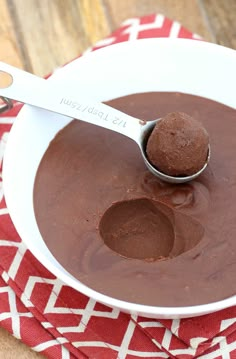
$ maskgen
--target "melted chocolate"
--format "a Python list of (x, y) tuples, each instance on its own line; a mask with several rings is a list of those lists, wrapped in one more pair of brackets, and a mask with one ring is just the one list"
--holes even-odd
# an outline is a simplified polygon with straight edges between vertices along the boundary
[(61, 131), (50, 144), (40, 164), (35, 181), (34, 196), (35, 215), (41, 233), (45, 242), (55, 257), (71, 274), (90, 287), (102, 293), (119, 299), (142, 304), (162, 306), (180, 306), (202, 304), (222, 299), (236, 294), (236, 287), (233, 280), (236, 269), (236, 227), (235, 223), (236, 181), (236, 158), (234, 149), (236, 128), (236, 111), (221, 104), (195, 96), (176, 93), (146, 93), (132, 95), (110, 101), (108, 104), (129, 114), (145, 120), (151, 120), (165, 115), (170, 112), (183, 111), (202, 123), (209, 134), (211, 145), (211, 160), (205, 172), (196, 180), (188, 184), (174, 185), (161, 182), (146, 169), (137, 145), (131, 140), (113, 132), (74, 120)]

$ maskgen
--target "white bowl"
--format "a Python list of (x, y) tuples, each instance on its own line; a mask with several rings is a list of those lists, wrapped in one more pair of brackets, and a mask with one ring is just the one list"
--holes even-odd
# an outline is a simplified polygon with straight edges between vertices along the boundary
[[(48, 80), (55, 85), (78, 94), (83, 93), (98, 101), (103, 101), (138, 92), (157, 91), (177, 91), (197, 95), (215, 100), (236, 109), (236, 51), (216, 45), (198, 41), (181, 39), (146, 39), (133, 42), (128, 42), (110, 46), (85, 55), (59, 70)], [(3, 178), (5, 197), (10, 214), (16, 228), (23, 241), (38, 260), (48, 269), (67, 284), (90, 297), (109, 306), (118, 308), (126, 312), (139, 314), (144, 316), (156, 318), (178, 318), (201, 315), (222, 309), (236, 304), (236, 296), (220, 301), (204, 305), (184, 307), (158, 307), (135, 304), (115, 299), (97, 292), (89, 288), (69, 274), (57, 261), (49, 251), (41, 236), (36, 223), (33, 206), (33, 191), (35, 175), (41, 159), (50, 142), (59, 130), (65, 126), (71, 119), (25, 105), (18, 116), (13, 126), (9, 137), (4, 159)]]

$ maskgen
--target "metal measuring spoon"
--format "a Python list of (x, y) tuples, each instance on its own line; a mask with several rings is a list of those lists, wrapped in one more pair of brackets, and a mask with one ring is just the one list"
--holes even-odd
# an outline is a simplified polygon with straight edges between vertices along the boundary
[[(181, 176), (177, 177), (168, 175), (155, 168), (149, 161), (146, 155), (146, 146), (148, 138), (155, 125), (158, 120), (145, 122), (133, 117), (102, 103), (96, 103), (92, 102), (87, 98), (83, 98), (82, 94), (71, 94), (68, 89), (62, 90), (44, 79), (24, 71), (2, 62), (0, 62), (0, 97), (9, 107), (9, 98), (17, 101), (44, 109), (102, 127), (122, 134), (130, 138), (136, 142), (140, 149), (144, 161), (147, 167), (155, 176), (164, 181), (172, 183), (182, 183), (193, 180), (201, 174), (206, 168), (210, 158), (210, 146), (208, 152), (208, 156), (204, 165), (197, 173), (189, 176)], [(1, 79), (1, 75), (8, 76), (7, 81), (2, 84)]]

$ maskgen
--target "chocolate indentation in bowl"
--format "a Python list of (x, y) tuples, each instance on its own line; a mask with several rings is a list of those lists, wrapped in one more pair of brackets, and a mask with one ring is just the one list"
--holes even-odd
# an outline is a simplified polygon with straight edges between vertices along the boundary
[[(105, 244), (112, 250), (124, 257), (132, 259), (139, 259), (152, 262), (158, 260), (170, 259), (183, 253), (187, 250), (194, 247), (201, 239), (204, 232), (201, 225), (195, 222), (192, 218), (180, 213), (175, 212), (174, 210), (163, 203), (146, 198), (138, 198), (119, 202), (112, 204), (103, 215), (100, 221), (99, 228), (100, 234)], [(194, 232), (192, 232), (194, 225)]]

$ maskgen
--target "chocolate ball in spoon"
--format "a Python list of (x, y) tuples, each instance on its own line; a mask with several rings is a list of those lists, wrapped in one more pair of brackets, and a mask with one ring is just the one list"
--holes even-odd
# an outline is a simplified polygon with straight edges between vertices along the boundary
[(168, 114), (157, 122), (148, 140), (146, 150), (147, 156), (150, 163), (160, 171), (171, 176), (189, 176), (198, 172), (204, 165), (207, 159), (208, 154), (209, 138), (208, 133), (200, 123), (187, 114), (180, 112), (174, 112)]

